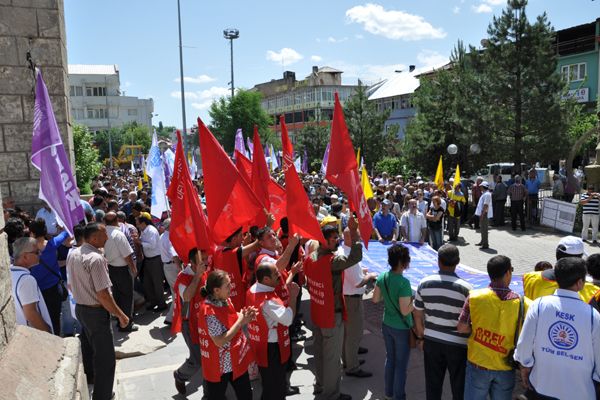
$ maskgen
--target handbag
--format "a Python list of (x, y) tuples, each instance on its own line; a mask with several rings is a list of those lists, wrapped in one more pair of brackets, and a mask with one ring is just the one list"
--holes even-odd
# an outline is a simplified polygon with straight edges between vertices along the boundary
[[(395, 302), (391, 301), (391, 302), (403, 321), (409, 328), (409, 348), (417, 348), (417, 336), (414, 331), (414, 327), (410, 327), (408, 319), (403, 315), (398, 307)], [(388, 297), (391, 300), (391, 295), (390, 295), (386, 277), (383, 280), (386, 292)]]
[(68, 299), (68, 291), (66, 286), (66, 282), (63, 280), (61, 275), (56, 273), (56, 272), (49, 267), (45, 262), (40, 259), (39, 260), (40, 264), (44, 266), (50, 273), (59, 278), (59, 281), (57, 287), (58, 291), (61, 301), (64, 301)]
[(514, 354), (517, 344), (519, 336), (520, 328), (523, 321), (524, 311), (524, 301), (523, 296), (519, 295), (519, 310), (517, 322), (515, 330), (514, 339), (514, 346), (509, 352), (506, 357), (506, 362), (507, 360), (508, 365), (512, 367), (512, 369), (519, 369), (519, 364), (514, 359)]

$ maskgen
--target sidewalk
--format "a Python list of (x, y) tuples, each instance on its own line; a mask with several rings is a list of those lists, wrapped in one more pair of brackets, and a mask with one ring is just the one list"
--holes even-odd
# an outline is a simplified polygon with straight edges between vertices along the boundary
[[(119, 400), (185, 399), (175, 391), (172, 372), (182, 364), (187, 356), (187, 350), (181, 334), (174, 338), (170, 336), (169, 327), (163, 324), (164, 317), (149, 312), (135, 318), (142, 328), (127, 337), (114, 335), (119, 346), (116, 350), (128, 358), (121, 359), (117, 362), (115, 391)], [(460, 248), (462, 263), (485, 272), (487, 260), (495, 254), (502, 254), (511, 258), (516, 273), (521, 274), (532, 270), (536, 262), (544, 260), (554, 263), (556, 244), (567, 234), (541, 229), (524, 231), (511, 231), (510, 226), (498, 229), (492, 228), (489, 235), (490, 249), (482, 250), (473, 245), (481, 239), (479, 233), (463, 225), (456, 245)], [(342, 377), (342, 392), (353, 395), (353, 399), (383, 399), (385, 349), (380, 329), (383, 309), (381, 304), (375, 305), (365, 297), (365, 331), (361, 345), (369, 349), (369, 353), (364, 355), (364, 369), (373, 373), (371, 378)], [(313, 399), (313, 364), (311, 331), (306, 329), (307, 341), (294, 344), (293, 351), (298, 367), (291, 375), (291, 384), (300, 388), (300, 394), (289, 398), (293, 400)], [(411, 352), (406, 389), (408, 399), (425, 399), (425, 384), (422, 352), (416, 349)], [(202, 399), (201, 377), (197, 374), (188, 385), (188, 399)], [(310, 321), (308, 295), (305, 289), (301, 307), (306, 319)], [(448, 377), (444, 386), (444, 399), (451, 399)], [(253, 382), (255, 399), (260, 399), (260, 382)], [(598, 252), (597, 248), (585, 244), (588, 252)], [(523, 393), (518, 383), (514, 395)], [(144, 355), (132, 356), (140, 353)], [(229, 398), (235, 398), (233, 394)]]

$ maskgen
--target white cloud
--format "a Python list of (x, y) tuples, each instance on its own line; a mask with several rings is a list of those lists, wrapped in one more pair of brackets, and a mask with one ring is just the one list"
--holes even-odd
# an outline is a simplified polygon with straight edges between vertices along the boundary
[(322, 61), (322, 57), (317, 55), (313, 55), (310, 57), (311, 61), (318, 62)]
[(483, 3), (476, 6), (472, 6), (473, 11), (476, 13), (490, 13), (493, 11), (491, 7), (487, 4)]
[(355, 34), (354, 36), (355, 38), (360, 40), (364, 39), (364, 35), (360, 34)]
[(453, 13), (455, 14), (459, 14), (461, 9), (459, 6), (455, 6), (453, 9)]
[(191, 103), (191, 106), (196, 109), (199, 110), (204, 110), (209, 108), (213, 101), (211, 100), (212, 101), (208, 101), (200, 103)]
[(132, 85), (133, 84), (129, 81), (127, 81), (124, 83), (124, 87), (127, 88), (131, 87)]
[(401, 11), (384, 9), (381, 5), (370, 3), (350, 8), (346, 12), (347, 19), (352, 23), (356, 23), (361, 24), (366, 31), (375, 35), (380, 35), (390, 39), (401, 39), (407, 41), (426, 39), (440, 39), (446, 37), (446, 33), (440, 28), (435, 28), (421, 16), (411, 14)]
[[(190, 92), (186, 91), (185, 94), (185, 98), (188, 99), (198, 99), (198, 96), (196, 92)], [(179, 99), (181, 98), (181, 92), (179, 91), (174, 91), (170, 93), (171, 97)]]
[(348, 40), (348, 37), (345, 37), (338, 39), (334, 37), (331, 36), (327, 38), (327, 41), (330, 43), (340, 43), (344, 42)]
[[(186, 100), (197, 100), (190, 104), (194, 108), (200, 110), (208, 109), (212, 102), (230, 93), (230, 88), (226, 87), (220, 87), (214, 86), (208, 89), (200, 91), (189, 92), (185, 91), (185, 96)], [(179, 99), (181, 98), (179, 90), (171, 92), (171, 97)]]
[(504, 5), (508, 2), (505, 0), (485, 0), (485, 3), (490, 4), (488, 5), (495, 6)]
[(275, 62), (284, 66), (290, 65), (299, 61), (304, 58), (302, 55), (293, 49), (289, 48), (283, 48), (278, 52), (273, 51), (269, 49), (266, 54), (266, 58), (267, 60)]
[[(198, 77), (184, 77), (184, 82), (188, 83), (197, 84), (202, 84), (211, 82), (215, 81), (215, 78), (209, 76), (204, 74), (200, 75), (196, 76)], [(179, 83), (180, 82), (180, 78), (175, 78), (174, 81), (175, 82)]]
[(344, 79), (352, 78), (352, 80), (359, 79), (368, 84), (372, 84), (384, 79), (390, 78), (395, 75), (395, 70), (407, 70), (407, 66), (403, 64), (363, 64), (359, 65), (353, 64), (348, 64), (342, 61), (329, 63), (331, 65), (335, 65), (335, 68), (344, 71)]
[(435, 51), (429, 50), (422, 50), (417, 54), (417, 59), (422, 69), (438, 68), (448, 63), (449, 62), (449, 58)]

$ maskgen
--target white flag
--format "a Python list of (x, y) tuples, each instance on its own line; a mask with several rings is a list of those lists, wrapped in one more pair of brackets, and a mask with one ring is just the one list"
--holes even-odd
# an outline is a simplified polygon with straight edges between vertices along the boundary
[(151, 214), (156, 217), (160, 218), (163, 212), (168, 210), (168, 205), (166, 195), (166, 188), (163, 164), (159, 147), (158, 146), (157, 135), (154, 131), (152, 139), (152, 143), (147, 160), (147, 173), (152, 181), (151, 202)]

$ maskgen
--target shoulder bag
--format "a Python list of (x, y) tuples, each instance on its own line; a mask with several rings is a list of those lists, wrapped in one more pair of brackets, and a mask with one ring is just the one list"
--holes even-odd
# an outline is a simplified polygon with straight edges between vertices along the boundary
[(509, 366), (510, 366), (514, 369), (519, 369), (519, 364), (514, 359), (514, 352), (515, 352), (519, 336), (521, 326), (523, 322), (524, 312), (524, 301), (523, 296), (519, 295), (519, 310), (517, 322), (515, 330), (514, 339), (514, 346), (509, 352), (506, 357), (506, 360)]
[(40, 258), (39, 260), (40, 264), (44, 266), (51, 274), (59, 278), (59, 281), (57, 285), (58, 292), (62, 302), (68, 299), (68, 291), (66, 286), (66, 282), (63, 280), (61, 275), (57, 273), (50, 267)]
[(393, 300), (390, 294), (387, 281), (387, 277), (383, 279), (385, 290), (390, 301), (393, 305), (395, 310), (396, 310), (406, 326), (409, 327), (409, 348), (416, 348), (417, 336), (414, 331), (414, 328), (409, 326), (410, 325), (408, 319), (403, 315), (398, 306)]

